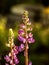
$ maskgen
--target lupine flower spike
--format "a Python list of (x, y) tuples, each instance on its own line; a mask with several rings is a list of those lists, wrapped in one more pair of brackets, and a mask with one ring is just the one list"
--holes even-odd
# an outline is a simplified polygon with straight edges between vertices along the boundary
[(9, 43), (6, 45), (10, 47), (10, 51), (9, 54), (4, 57), (5, 61), (6, 59), (6, 64), (4, 65), (15, 65), (19, 63), (19, 61), (17, 57), (18, 52), (17, 48), (18, 47), (14, 45), (14, 34), (12, 29), (9, 29)]
[[(25, 61), (25, 65), (32, 65), (31, 61), (29, 64), (28, 56), (28, 52), (29, 46), (28, 48), (28, 43), (31, 44), (29, 43), (34, 43), (35, 41), (34, 37), (33, 39), (33, 34), (30, 32), (32, 31), (31, 22), (29, 20), (28, 13), (29, 12), (25, 11), (22, 17), (23, 21), (23, 24), (20, 24), (20, 28), (18, 32), (18, 38), (21, 43), (22, 43), (20, 48), (22, 48), (24, 51)], [(20, 51), (21, 51), (22, 50), (20, 50)]]

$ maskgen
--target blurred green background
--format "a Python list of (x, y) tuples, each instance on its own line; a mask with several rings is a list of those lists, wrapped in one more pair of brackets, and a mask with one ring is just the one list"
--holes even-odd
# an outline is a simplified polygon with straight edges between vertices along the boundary
[[(34, 44), (30, 44), (29, 47), (30, 47), (29, 52), (29, 60), (31, 60), (33, 64), (34, 65), (49, 65), (49, 7), (48, 0), (43, 1), (45, 0), (1, 0), (0, 3), (0, 65), (5, 65), (5, 63), (4, 56), (9, 53), (9, 49), (10, 50), (6, 45), (6, 44), (8, 41), (8, 32), (9, 28), (12, 28), (14, 32), (14, 40), (16, 41), (14, 41), (16, 45), (19, 45), (20, 44), (17, 38), (18, 34), (19, 25), (22, 23), (22, 13), (25, 11), (23, 10), (27, 10), (29, 12), (29, 16), (31, 23), (32, 21), (32, 25), (33, 31), (32, 32), (36, 41), (35, 42)], [(17, 65), (25, 65), (24, 62), (25, 58), (24, 60), (23, 52), (21, 53), (19, 53), (18, 57), (20, 61), (21, 62)]]

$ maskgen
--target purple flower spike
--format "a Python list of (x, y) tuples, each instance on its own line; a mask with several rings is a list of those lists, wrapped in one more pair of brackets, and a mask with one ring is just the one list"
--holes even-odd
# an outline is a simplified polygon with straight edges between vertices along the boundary
[[(31, 23), (32, 24), (29, 20), (28, 14), (27, 10), (26, 12), (25, 10), (22, 18), (23, 20), (23, 24), (20, 25), (20, 30), (18, 32), (19, 36), (18, 34), (18, 38), (19, 40), (22, 44), (20, 44), (19, 49), (18, 48), (19, 52), (20, 52), (24, 51), (25, 61), (25, 65), (31, 65), (32, 65), (32, 62), (29, 62), (29, 64), (28, 63), (28, 59), (29, 61), (28, 56), (28, 52), (29, 48), (28, 43), (34, 43), (35, 41), (34, 37), (33, 39), (33, 34), (31, 33), (32, 29)], [(24, 44), (22, 43), (26, 43)], [(23, 35), (22, 36), (22, 34), (23, 34)]]
[[(7, 63), (4, 65), (15, 65), (19, 63), (19, 60), (17, 59), (17, 55), (19, 51), (18, 50), (18, 46), (15, 46), (14, 41), (14, 35), (12, 29), (10, 27), (9, 32), (9, 40), (10, 50), (9, 54), (4, 57), (4, 59), (5, 59)], [(22, 33), (23, 31), (24, 30), (19, 30), (19, 33)]]
[(22, 34), (23, 35), (24, 34), (24, 30), (22, 29), (21, 28), (18, 32), (18, 34)]
[(7, 55), (3, 58), (8, 62), (10, 61), (10, 59), (8, 55)]
[(30, 60), (29, 65), (32, 65), (32, 62)]

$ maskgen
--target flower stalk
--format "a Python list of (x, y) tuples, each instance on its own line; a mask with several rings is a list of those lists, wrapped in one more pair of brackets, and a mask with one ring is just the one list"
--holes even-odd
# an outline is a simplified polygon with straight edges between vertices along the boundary
[(12, 52), (14, 44), (14, 35), (12, 29), (9, 29), (9, 42), (11, 51), (9, 52), (11, 52), (11, 56), (12, 64), (10, 65), (14, 65), (13, 58), (13, 52)]
[[(19, 36), (18, 37), (19, 41), (24, 45), (23, 51), (24, 50), (25, 61), (25, 65), (29, 65), (28, 53), (28, 49), (29, 49), (28, 43), (31, 44), (29, 43), (34, 43), (35, 41), (31, 32), (32, 31), (31, 22), (29, 21), (28, 12), (29, 11), (25, 11), (23, 14), (22, 20), (23, 18), (23, 24), (20, 25), (20, 28), (18, 32)], [(31, 65), (33, 64), (31, 63), (30, 63)]]
[(10, 27), (9, 32), (9, 38), (7, 46), (11, 47), (10, 48), (10, 50), (9, 54), (4, 57), (5, 61), (6, 59), (6, 64), (4, 65), (15, 65), (19, 63), (19, 61), (17, 57), (18, 51), (18, 46), (15, 46), (14, 41), (14, 34), (12, 29)]
[[(27, 36), (27, 21), (25, 21), (25, 27), (26, 25), (25, 32), (26, 37), (25, 35), (26, 40), (25, 47), (25, 65), (28, 65), (28, 47)], [(28, 14), (26, 10), (24, 13), (25, 16), (29, 16), (28, 15)], [(27, 14), (27, 15), (26, 15), (26, 14)]]

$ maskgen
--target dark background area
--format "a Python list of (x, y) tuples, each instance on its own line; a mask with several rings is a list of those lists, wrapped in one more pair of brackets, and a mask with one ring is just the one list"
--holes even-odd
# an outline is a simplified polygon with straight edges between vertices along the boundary
[(20, 4), (24, 3), (28, 4), (26, 3), (33, 4), (40, 4), (44, 6), (44, 7), (48, 7), (49, 5), (49, 0), (13, 0), (15, 1), (11, 0), (1, 0), (0, 3), (0, 13), (5, 14), (11, 13), (10, 12), (10, 10), (11, 6)]

